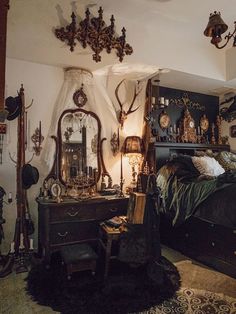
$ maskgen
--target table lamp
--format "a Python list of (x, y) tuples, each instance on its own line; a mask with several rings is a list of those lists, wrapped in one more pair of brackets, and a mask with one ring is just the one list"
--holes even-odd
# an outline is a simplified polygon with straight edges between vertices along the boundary
[(125, 156), (129, 158), (129, 164), (131, 165), (132, 171), (132, 180), (130, 186), (132, 190), (136, 188), (137, 184), (136, 177), (137, 173), (135, 170), (136, 165), (140, 166), (143, 160), (143, 155), (144, 147), (142, 139), (138, 136), (129, 136), (127, 137), (126, 137), (122, 147), (122, 152)]

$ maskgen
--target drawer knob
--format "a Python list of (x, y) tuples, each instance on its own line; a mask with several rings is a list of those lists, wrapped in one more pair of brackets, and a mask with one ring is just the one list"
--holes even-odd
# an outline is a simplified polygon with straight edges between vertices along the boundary
[(110, 208), (109, 211), (111, 212), (115, 212), (119, 209), (115, 208)]
[(66, 237), (68, 233), (67, 231), (63, 234), (62, 235), (59, 231), (57, 234), (61, 237)]
[(69, 215), (71, 217), (76, 217), (74, 216), (78, 215), (79, 211), (80, 210), (78, 210), (74, 212), (74, 211), (73, 207), (71, 210), (73, 211), (67, 211), (67, 215)]
[(233, 234), (236, 234), (236, 230), (233, 230)]
[(236, 251), (234, 251), (234, 255), (236, 255)]
[(215, 245), (215, 243), (213, 242), (211, 244), (213, 248)]

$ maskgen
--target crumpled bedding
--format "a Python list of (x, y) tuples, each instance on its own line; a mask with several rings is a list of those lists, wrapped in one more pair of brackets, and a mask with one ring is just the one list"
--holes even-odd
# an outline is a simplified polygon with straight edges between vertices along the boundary
[(234, 228), (236, 227), (236, 171), (225, 172), (225, 173), (217, 177), (206, 178), (200, 175), (191, 168), (192, 167), (190, 159), (188, 160), (189, 166), (179, 167), (179, 159), (177, 164), (172, 161), (161, 168), (157, 177), (157, 185), (160, 190), (160, 196), (161, 204), (160, 208), (161, 212), (166, 214), (172, 218), (172, 223), (174, 226), (179, 225), (193, 215), (213, 223), (223, 225), (227, 227)]

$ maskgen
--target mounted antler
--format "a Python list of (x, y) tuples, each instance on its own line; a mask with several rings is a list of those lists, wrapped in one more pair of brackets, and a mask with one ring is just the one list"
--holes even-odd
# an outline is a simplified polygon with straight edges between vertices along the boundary
[(139, 107), (139, 106), (134, 109), (133, 108), (134, 103), (137, 97), (141, 91), (141, 89), (137, 91), (136, 86), (135, 87), (134, 95), (130, 106), (126, 112), (123, 108), (124, 104), (122, 104), (119, 98), (118, 91), (121, 85), (124, 81), (126, 79), (123, 79), (117, 86), (115, 90), (115, 95), (119, 105), (120, 106), (120, 110), (118, 116), (118, 121), (120, 124), (122, 130), (125, 120), (126, 120), (128, 115), (136, 111)]

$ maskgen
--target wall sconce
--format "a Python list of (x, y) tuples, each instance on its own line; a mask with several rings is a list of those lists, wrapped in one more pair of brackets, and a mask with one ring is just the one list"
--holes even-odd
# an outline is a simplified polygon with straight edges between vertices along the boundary
[(115, 23), (114, 25), (115, 20), (113, 14), (110, 19), (110, 24), (108, 27), (103, 19), (103, 10), (101, 6), (98, 11), (98, 17), (94, 17), (90, 18), (90, 12), (87, 7), (85, 14), (85, 19), (80, 22), (78, 29), (76, 23), (76, 17), (73, 11), (71, 16), (72, 22), (65, 27), (55, 29), (55, 34), (57, 38), (64, 42), (67, 42), (67, 45), (70, 46), (71, 53), (76, 45), (76, 40), (81, 44), (83, 48), (90, 46), (94, 53), (93, 56), (93, 60), (96, 62), (100, 62), (101, 58), (100, 54), (104, 48), (108, 54), (113, 49), (115, 49), (120, 62), (122, 62), (125, 55), (130, 55), (133, 53), (133, 49), (126, 41), (126, 29), (123, 27), (121, 31), (122, 35), (118, 37), (115, 34)]
[(136, 177), (137, 173), (134, 168), (138, 165), (140, 167), (143, 160), (143, 156), (144, 148), (143, 142), (141, 138), (137, 136), (127, 136), (125, 140), (122, 147), (122, 151), (124, 155), (125, 156), (129, 158), (129, 164), (131, 165), (132, 171), (132, 180), (130, 185), (130, 189), (132, 190), (136, 188), (137, 184)]
[(39, 156), (41, 151), (42, 147), (41, 145), (44, 139), (43, 135), (42, 137), (41, 126), (41, 120), (39, 123), (39, 127), (35, 129), (35, 131), (33, 135), (32, 134), (31, 139), (34, 144), (33, 149), (35, 153), (36, 156)]
[(213, 11), (215, 12), (210, 14), (209, 21), (205, 30), (204, 31), (204, 35), (208, 37), (211, 37), (211, 42), (216, 48), (220, 49), (224, 48), (232, 37), (234, 38), (233, 45), (234, 48), (236, 45), (236, 39), (235, 35), (236, 31), (236, 22), (234, 22), (234, 26), (235, 28), (233, 32), (234, 33), (228, 33), (225, 37), (226, 43), (219, 47), (219, 43), (223, 40), (222, 39), (221, 35), (225, 32), (227, 31), (228, 27), (221, 17), (221, 13), (219, 12)]
[(117, 133), (115, 132), (113, 133), (110, 141), (112, 153), (113, 153), (113, 156), (116, 156), (118, 154), (120, 146), (119, 131), (119, 127)]

